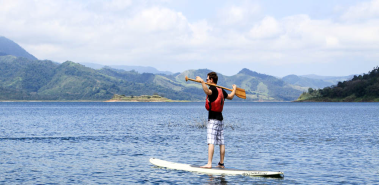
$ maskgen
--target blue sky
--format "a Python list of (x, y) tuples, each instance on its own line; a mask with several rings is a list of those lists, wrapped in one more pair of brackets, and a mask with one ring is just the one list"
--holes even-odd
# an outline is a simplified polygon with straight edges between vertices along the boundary
[(62, 62), (68, 60), (80, 63), (95, 63), (107, 65), (126, 65), (151, 66), (160, 70), (180, 72), (190, 69), (208, 68), (227, 75), (234, 75), (243, 68), (279, 77), (291, 74), (301, 75), (310, 74), (337, 76), (366, 73), (379, 64), (379, 0), (360, 1), (356, 0), (323, 0), (313, 1), (289, 0), (285, 1), (263, 0), (240, 0), (236, 1), (218, 0), (95, 0), (88, 1), (68, 0), (46, 0), (42, 1), (32, 0), (0, 0), (0, 34), (16, 42), (38, 58)]

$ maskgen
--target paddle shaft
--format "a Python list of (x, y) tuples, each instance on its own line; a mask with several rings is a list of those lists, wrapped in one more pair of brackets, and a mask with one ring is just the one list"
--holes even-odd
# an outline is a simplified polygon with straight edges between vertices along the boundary
[[(229, 91), (233, 91), (233, 89), (225, 88), (227, 87), (218, 86), (218, 85), (205, 82), (205, 84), (212, 86), (218, 87)], [(198, 82), (198, 83), (202, 83), (202, 82), (189, 78), (185, 78), (191, 81)]]

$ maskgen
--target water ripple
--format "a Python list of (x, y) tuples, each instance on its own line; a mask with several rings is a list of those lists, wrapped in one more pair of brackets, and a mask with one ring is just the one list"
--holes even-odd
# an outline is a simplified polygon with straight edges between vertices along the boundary
[[(260, 178), (236, 176), (216, 176), (173, 170), (157, 168), (149, 163), (149, 158), (154, 157), (176, 162), (202, 165), (206, 163), (207, 157), (206, 130), (202, 125), (207, 120), (203, 103), (122, 103), (118, 104), (96, 103), (0, 103), (0, 179), (0, 184), (344, 184), (379, 184), (379, 161), (376, 155), (379, 151), (379, 119), (377, 115), (379, 104), (361, 103), (352, 104), (330, 103), (227, 103), (224, 112), (224, 123), (233, 126), (225, 128), (226, 156), (225, 166), (241, 169), (283, 171), (286, 176), (282, 179)], [(214, 163), (218, 163), (219, 149), (215, 147)]]

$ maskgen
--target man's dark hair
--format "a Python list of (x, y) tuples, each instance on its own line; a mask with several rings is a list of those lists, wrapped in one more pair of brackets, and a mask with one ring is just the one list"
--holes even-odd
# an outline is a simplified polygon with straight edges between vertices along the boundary
[(216, 85), (217, 84), (218, 78), (217, 73), (215, 72), (210, 72), (209, 74), (208, 72), (209, 79), (213, 79), (213, 81)]

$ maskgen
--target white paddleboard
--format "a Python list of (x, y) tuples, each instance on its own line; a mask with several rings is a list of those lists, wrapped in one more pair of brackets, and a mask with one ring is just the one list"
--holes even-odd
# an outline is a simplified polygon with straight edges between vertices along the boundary
[(284, 173), (279, 171), (279, 172), (266, 171), (246, 170), (242, 170), (223, 168), (211, 167), (213, 168), (200, 168), (200, 166), (193, 165), (187, 164), (176, 163), (162, 160), (153, 158), (150, 158), (150, 162), (156, 166), (161, 167), (170, 168), (168, 169), (182, 170), (186, 171), (203, 173), (207, 174), (222, 175), (236, 175), (253, 176), (274, 177), (283, 177)]

